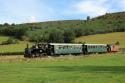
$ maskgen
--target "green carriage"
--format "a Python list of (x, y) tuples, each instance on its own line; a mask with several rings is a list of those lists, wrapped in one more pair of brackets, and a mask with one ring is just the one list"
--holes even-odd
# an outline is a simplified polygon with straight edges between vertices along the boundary
[(85, 44), (84, 48), (85, 46), (86, 48), (87, 53), (106, 53), (107, 51), (107, 44)]
[(82, 46), (84, 45), (80, 44), (68, 44), (64, 43), (66, 44), (62, 43), (64, 44), (60, 43), (62, 44), (56, 43), (50, 43), (50, 47), (51, 46), (53, 50), (53, 54), (57, 55), (64, 54), (82, 54), (83, 53)]

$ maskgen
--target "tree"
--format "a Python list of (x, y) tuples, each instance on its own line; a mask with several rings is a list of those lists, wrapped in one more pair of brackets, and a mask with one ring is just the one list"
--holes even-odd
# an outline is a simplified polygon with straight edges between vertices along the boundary
[(118, 41), (114, 44), (116, 45), (120, 45), (120, 42)]
[(11, 26), (15, 26), (15, 23), (12, 23)]
[(64, 41), (65, 43), (69, 43), (73, 42), (73, 41), (75, 38), (75, 33), (73, 31), (69, 29), (70, 30), (65, 30), (64, 33)]
[(90, 19), (90, 16), (87, 16), (87, 21), (91, 20)]
[(4, 26), (9, 26), (9, 23), (4, 23)]
[(83, 35), (83, 29), (81, 28), (75, 28), (75, 30), (74, 30), (77, 38), (78, 37), (79, 37)]
[(63, 32), (60, 30), (55, 29), (51, 31), (49, 35), (49, 42), (54, 43), (63, 43), (64, 42), (63, 38), (64, 40)]

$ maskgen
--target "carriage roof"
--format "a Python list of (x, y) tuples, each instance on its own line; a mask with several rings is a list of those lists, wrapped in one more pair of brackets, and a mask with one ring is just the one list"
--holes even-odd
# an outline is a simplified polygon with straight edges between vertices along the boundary
[(93, 46), (107, 46), (107, 44), (86, 44), (84, 45)]
[(50, 45), (72, 45), (79, 46), (84, 44), (79, 44), (67, 43), (50, 43)]

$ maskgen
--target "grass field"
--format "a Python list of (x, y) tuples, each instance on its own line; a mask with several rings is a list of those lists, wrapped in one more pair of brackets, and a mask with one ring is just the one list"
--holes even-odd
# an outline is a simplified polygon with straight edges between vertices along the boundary
[(0, 83), (125, 83), (125, 54), (101, 54), (103, 55), (80, 56), (76, 56), (54, 57), (42, 58), (30, 59), (26, 59), (21, 56), (1, 56), (0, 59)]
[(1, 53), (10, 52), (24, 52), (25, 47), (26, 49), (27, 44), (32, 45), (32, 44), (28, 42), (21, 41), (17, 44), (13, 44), (7, 45), (1, 45), (0, 47), (0, 51)]
[[(0, 45), (0, 53), (13, 52), (24, 52), (25, 47), (26, 49), (27, 44), (32, 45), (32, 43), (25, 41), (19, 41), (19, 43), (17, 44), (4, 45)], [(7, 40), (9, 37), (5, 36), (0, 36), (0, 43)]]
[(104, 43), (109, 44), (116, 43), (118, 40), (120, 42), (120, 46), (121, 48), (125, 48), (125, 32), (118, 32), (114, 33), (102, 34), (93, 35), (80, 37), (75, 39), (77, 40), (74, 41), (79, 42), (93, 43), (102, 43), (106, 44)]
[(2, 42), (7, 40), (9, 37), (5, 36), (0, 36), (0, 43), (2, 43)]

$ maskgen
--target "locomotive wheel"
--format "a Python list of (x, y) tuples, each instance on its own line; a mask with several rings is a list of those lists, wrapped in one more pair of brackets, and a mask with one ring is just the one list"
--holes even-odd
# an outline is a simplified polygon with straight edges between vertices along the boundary
[(52, 52), (49, 54), (52, 56), (55, 54)]
[(32, 54), (31, 57), (34, 58), (37, 56), (34, 54)]

